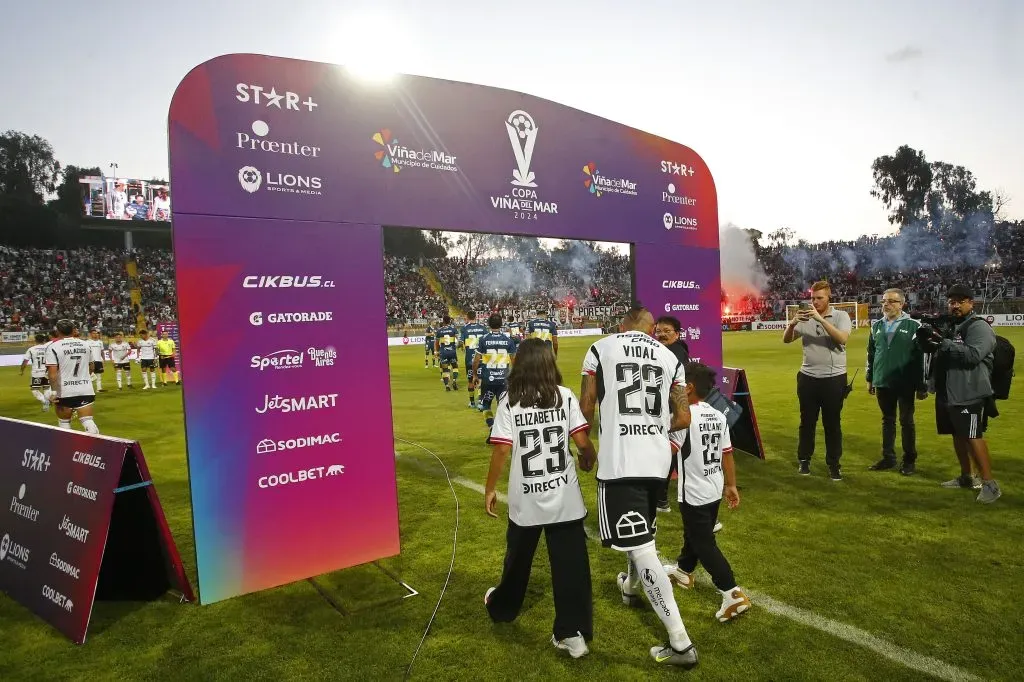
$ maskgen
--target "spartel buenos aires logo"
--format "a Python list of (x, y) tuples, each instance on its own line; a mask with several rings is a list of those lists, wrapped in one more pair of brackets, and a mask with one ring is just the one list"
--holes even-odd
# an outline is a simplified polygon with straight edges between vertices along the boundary
[(607, 176), (600, 171), (596, 163), (590, 162), (583, 167), (584, 184), (591, 196), (600, 197), (606, 193), (620, 194), (631, 196), (638, 196), (637, 183), (627, 178)]
[(385, 128), (375, 132), (371, 139), (382, 148), (375, 151), (374, 156), (383, 168), (391, 170), (395, 173), (399, 173), (402, 169), (417, 168), (446, 172), (458, 172), (457, 157), (441, 150), (433, 149), (415, 149), (402, 144), (394, 137), (389, 129)]
[(539, 128), (533, 117), (527, 111), (517, 110), (510, 113), (506, 119), (505, 126), (513, 151), (516, 166), (512, 171), (512, 191), (502, 196), (492, 196), (491, 201), (494, 208), (509, 212), (516, 220), (536, 220), (541, 214), (558, 214), (557, 202), (544, 201), (538, 194), (537, 189), (536, 175), (531, 169)]

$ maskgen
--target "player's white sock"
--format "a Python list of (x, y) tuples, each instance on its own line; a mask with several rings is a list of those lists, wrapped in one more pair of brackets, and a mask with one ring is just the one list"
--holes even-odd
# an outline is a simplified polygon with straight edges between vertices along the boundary
[(653, 545), (643, 549), (629, 552), (629, 556), (635, 564), (641, 579), (641, 583), (653, 608), (667, 629), (671, 646), (678, 651), (684, 650), (692, 644), (684, 625), (674, 595), (671, 583)]
[(90, 415), (85, 417), (79, 417), (79, 420), (85, 430), (89, 433), (95, 434), (99, 434), (100, 432), (92, 417)]
[(122, 372), (121, 370), (117, 370), (115, 374), (116, 374), (116, 382), (119, 389), (123, 388), (122, 379)]
[(58, 424), (59, 428), (63, 429), (72, 430), (71, 423), (71, 419), (64, 420), (66, 419), (59, 419)]
[(98, 391), (102, 390), (102, 376), (97, 374), (96, 377), (96, 390)]
[(153, 388), (157, 387), (156, 378), (156, 372), (151, 370), (150, 374), (150, 378), (151, 384)]
[(635, 594), (642, 589), (640, 581), (640, 577), (633, 560), (627, 558), (627, 579), (625, 585), (625, 590), (629, 594)]
[(34, 397), (38, 400), (45, 405), (47, 401), (45, 396), (40, 390), (36, 389), (32, 389), (31, 391)]

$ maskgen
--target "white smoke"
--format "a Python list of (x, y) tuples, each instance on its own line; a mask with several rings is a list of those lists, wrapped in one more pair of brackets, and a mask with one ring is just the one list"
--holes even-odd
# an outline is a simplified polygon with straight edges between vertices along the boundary
[(768, 289), (769, 279), (758, 260), (747, 232), (729, 222), (720, 228), (720, 249), (722, 286), (731, 296), (736, 297), (748, 294), (759, 295)]

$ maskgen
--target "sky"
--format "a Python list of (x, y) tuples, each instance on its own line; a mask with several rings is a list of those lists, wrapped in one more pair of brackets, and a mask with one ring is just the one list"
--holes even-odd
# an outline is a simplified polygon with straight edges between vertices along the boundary
[(1017, 0), (869, 0), (847, 3), (795, 0), (694, 2), (690, 0), (591, 1), (369, 0), (257, 0), (128, 5), (119, 2), (48, 0), (5, 5), (0, 26), (1, 130), (17, 130), (49, 139), (61, 163), (88, 166), (118, 164), (118, 176), (167, 178), (167, 111), (175, 87), (191, 68), (222, 53), (247, 52), (374, 68), (513, 89), (565, 104), (686, 144), (703, 156), (717, 182), (720, 221), (768, 233), (785, 225), (810, 242), (892, 232), (881, 202), (871, 197), (871, 161), (905, 143), (924, 151), (928, 159), (963, 165), (974, 172), (982, 189), (1000, 190), (1010, 197), (1004, 218), (1024, 219), (1024, 2)]

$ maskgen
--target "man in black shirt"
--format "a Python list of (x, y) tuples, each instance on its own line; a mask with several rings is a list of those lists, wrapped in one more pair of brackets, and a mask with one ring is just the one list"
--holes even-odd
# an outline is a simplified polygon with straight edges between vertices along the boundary
[[(662, 316), (656, 320), (654, 336), (670, 350), (684, 366), (689, 362), (689, 350), (687, 344), (681, 339), (681, 323), (677, 318), (670, 316)], [(671, 478), (677, 467), (676, 458), (673, 457), (669, 475), (660, 491), (658, 501), (658, 510), (664, 512), (671, 511), (668, 492), (671, 484)]]

